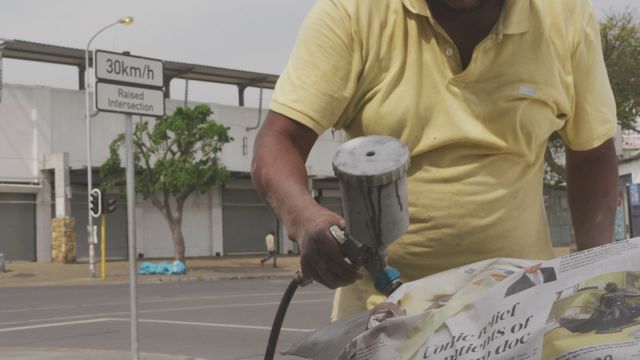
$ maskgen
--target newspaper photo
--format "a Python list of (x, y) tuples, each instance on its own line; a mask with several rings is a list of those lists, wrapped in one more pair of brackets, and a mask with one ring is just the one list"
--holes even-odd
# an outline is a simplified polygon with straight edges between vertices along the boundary
[(640, 238), (614, 243), (546, 261), (511, 259), (491, 259), (440, 273), (403, 285), (374, 310), (332, 324), (319, 330), (304, 342), (293, 346), (286, 353), (316, 359), (373, 360), (408, 359), (435, 360), (542, 359), (547, 360), (589, 359), (594, 360), (640, 359)]

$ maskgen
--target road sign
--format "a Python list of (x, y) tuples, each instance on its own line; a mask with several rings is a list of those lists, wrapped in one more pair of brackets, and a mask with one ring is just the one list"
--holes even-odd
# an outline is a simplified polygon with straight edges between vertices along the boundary
[(103, 51), (98, 49), (95, 53), (95, 70), (96, 79), (130, 84), (141, 85), (160, 88), (164, 86), (163, 72), (163, 62), (160, 60)]
[(96, 109), (101, 111), (140, 115), (145, 116), (161, 117), (165, 115), (165, 102), (163, 90), (138, 87), (109, 83), (98, 81), (96, 84)]

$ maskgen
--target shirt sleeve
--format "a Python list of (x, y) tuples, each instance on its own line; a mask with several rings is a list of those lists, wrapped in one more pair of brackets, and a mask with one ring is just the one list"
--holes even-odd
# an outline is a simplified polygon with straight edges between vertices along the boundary
[(318, 0), (304, 22), (286, 68), (277, 82), (270, 106), (271, 110), (286, 116), (307, 126), (320, 135), (324, 130), (335, 126), (354, 93), (362, 65), (358, 42), (355, 39), (351, 18), (348, 12), (339, 0)]
[(594, 16), (589, 3), (585, 1), (584, 5), (588, 7), (586, 24), (577, 30), (578, 34), (571, 56), (575, 96), (573, 114), (567, 118), (566, 122), (560, 133), (566, 145), (573, 150), (580, 151), (592, 149), (600, 145), (615, 134), (616, 128), (616, 106), (603, 57), (600, 37), (599, 26)]

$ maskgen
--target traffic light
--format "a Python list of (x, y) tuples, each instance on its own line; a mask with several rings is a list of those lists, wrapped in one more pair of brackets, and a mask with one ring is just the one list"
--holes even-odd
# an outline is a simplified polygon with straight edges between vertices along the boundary
[(116, 208), (116, 199), (112, 198), (108, 198), (105, 200), (104, 209), (105, 213), (109, 214), (115, 212)]
[(90, 193), (90, 212), (92, 216), (97, 218), (101, 215), (102, 211), (102, 204), (101, 193), (99, 189), (92, 189)]

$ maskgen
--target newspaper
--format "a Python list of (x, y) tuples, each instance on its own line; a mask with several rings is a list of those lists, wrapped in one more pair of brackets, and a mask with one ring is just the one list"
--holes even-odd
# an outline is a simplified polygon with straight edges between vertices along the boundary
[[(640, 359), (640, 238), (615, 243), (546, 261), (501, 258), (488, 260), (436, 274), (404, 285), (385, 301), (403, 308), (406, 313), (382, 310), (383, 316), (370, 316), (366, 322), (361, 314), (355, 317), (356, 321), (348, 321), (330, 325), (328, 329), (342, 327), (341, 331), (318, 330), (324, 344), (314, 354), (297, 352), (295, 345), (288, 353), (322, 359), (365, 360), (418, 359), (423, 360), (556, 359), (560, 360), (581, 359), (599, 360)], [(350, 332), (360, 334), (352, 338), (331, 338), (332, 333), (344, 335)], [(339, 349), (328, 350), (328, 344), (338, 345)]]

